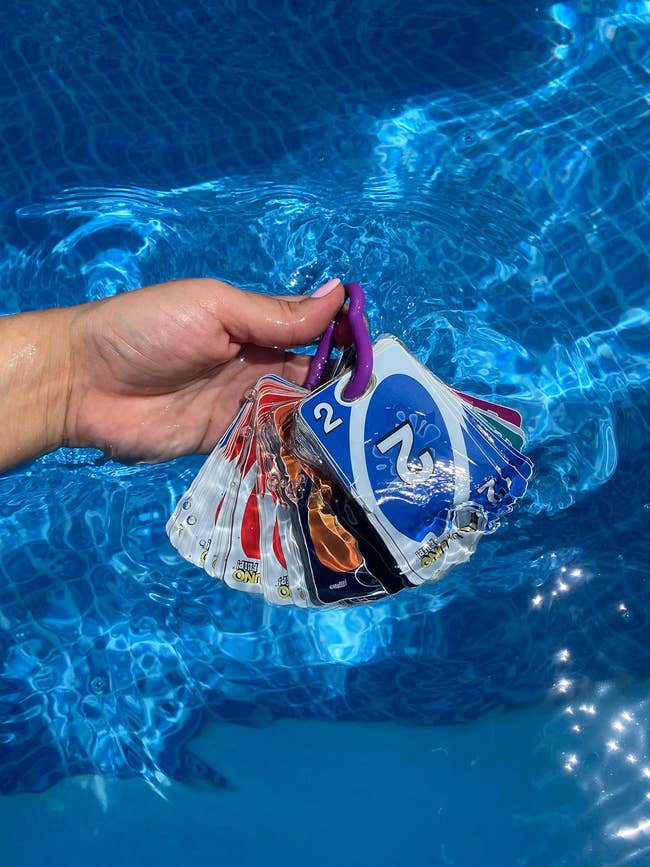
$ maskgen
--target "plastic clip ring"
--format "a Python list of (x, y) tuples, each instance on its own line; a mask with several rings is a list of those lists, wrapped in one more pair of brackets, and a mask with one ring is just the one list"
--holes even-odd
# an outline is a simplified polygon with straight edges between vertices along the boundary
[[(349, 301), (348, 319), (357, 356), (354, 373), (343, 391), (342, 398), (347, 401), (354, 401), (365, 392), (371, 379), (373, 366), (372, 346), (364, 317), (365, 305), (365, 295), (361, 286), (357, 283), (343, 284)], [(320, 339), (318, 347), (310, 366), (305, 386), (308, 390), (312, 390), (320, 384), (334, 343), (334, 332), (337, 320), (332, 320)]]

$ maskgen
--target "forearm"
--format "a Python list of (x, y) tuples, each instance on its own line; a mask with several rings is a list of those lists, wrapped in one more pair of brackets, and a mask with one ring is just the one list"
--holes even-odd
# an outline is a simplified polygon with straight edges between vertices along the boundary
[(76, 307), (25, 313), (0, 318), (0, 472), (62, 446), (65, 439), (66, 414), (73, 375), (72, 362), (71, 333)]

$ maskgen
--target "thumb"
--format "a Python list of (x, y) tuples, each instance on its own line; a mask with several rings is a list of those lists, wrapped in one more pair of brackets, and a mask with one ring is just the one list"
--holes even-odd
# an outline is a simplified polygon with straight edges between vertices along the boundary
[(339, 279), (329, 281), (309, 296), (298, 298), (294, 296), (269, 296), (233, 289), (233, 299), (228, 299), (227, 312), (224, 317), (224, 324), (232, 338), (240, 343), (249, 343), (264, 347), (286, 348), (310, 344), (324, 332), (330, 321), (337, 315), (345, 300), (345, 291)]

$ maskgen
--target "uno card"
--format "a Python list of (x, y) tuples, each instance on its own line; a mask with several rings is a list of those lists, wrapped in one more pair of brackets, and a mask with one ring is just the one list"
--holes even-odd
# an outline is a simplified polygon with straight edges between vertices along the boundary
[(248, 402), (246, 402), (219, 441), (204, 463), (188, 490), (178, 503), (166, 526), (166, 530), (173, 545), (185, 559), (200, 566), (204, 564), (210, 547), (214, 515), (219, 506), (222, 488), (219, 481), (234, 459), (232, 451), (226, 448), (227, 444), (248, 410)]
[(462, 392), (456, 389), (450, 389), (460, 398), (482, 413), (495, 416), (503, 421), (516, 428), (521, 428), (522, 421), (522, 417), (517, 411), (499, 404)]
[(263, 469), (260, 478), (264, 519), (263, 537), (266, 541), (266, 549), (269, 553), (270, 570), (268, 574), (269, 593), (272, 600), (282, 604), (289, 602), (306, 608), (310, 603), (307, 587), (307, 577), (310, 567), (307, 551), (295, 514), (296, 498), (304, 481), (303, 468), (288, 451), (281, 431), (287, 419), (291, 419), (300, 398), (308, 393), (301, 389), (298, 399), (278, 404), (260, 429), (260, 463)]
[(254, 392), (240, 418), (239, 422), (233, 429), (223, 451), (228, 461), (223, 463), (222, 470), (214, 496), (215, 508), (211, 536), (211, 543), (209, 553), (204, 562), (204, 570), (213, 577), (223, 580), (226, 562), (230, 549), (234, 511), (239, 500), (239, 494), (252, 444), (252, 422), (254, 407), (257, 396)]
[[(361, 540), (354, 534), (363, 526), (351, 513), (352, 503), (339, 486), (312, 467), (298, 460), (291, 450), (291, 433), (293, 425), (293, 414), (283, 408), (275, 412), (275, 422), (281, 444), (281, 453), (289, 482), (288, 488), (294, 507), (290, 512), (295, 534), (300, 540), (300, 550), (307, 555), (303, 567), (303, 573), (311, 603), (315, 606), (352, 604), (379, 599), (404, 587), (400, 580), (394, 581), (389, 577), (395, 575), (395, 564), (388, 554), (383, 560), (377, 556), (371, 560), (377, 566), (376, 575), (371, 572), (362, 548)], [(374, 543), (365, 540), (367, 551), (383, 548), (378, 539)], [(374, 537), (372, 528), (365, 525), (364, 530)], [(387, 581), (388, 587), (383, 584), (381, 576)]]
[[(369, 390), (351, 403), (342, 398), (348, 375), (326, 384), (305, 398), (298, 408), (295, 443), (301, 454), (316, 461), (322, 471), (331, 473), (365, 510), (369, 520), (411, 584), (434, 579), (451, 566), (468, 559), (486, 525), (486, 510), (473, 498), (483, 485), (484, 493), (501, 485), (513, 466), (506, 454), (516, 454), (495, 431), (479, 446), (475, 440), (485, 432), (478, 424), (471, 424), (462, 400), (418, 362), (395, 337), (383, 337), (374, 346), (374, 376)], [(527, 459), (517, 451), (514, 466), (526, 465)], [(498, 450), (491, 440), (500, 442)]]
[(230, 527), (230, 536), (224, 564), (223, 578), (229, 586), (236, 586), (249, 592), (264, 593), (266, 562), (262, 556), (262, 547), (268, 549), (267, 540), (262, 538), (263, 528), (260, 521), (259, 494), (259, 480), (264, 470), (260, 463), (259, 430), (277, 405), (291, 401), (293, 406), (306, 391), (275, 376), (270, 375), (261, 378), (255, 388), (256, 397), (253, 407), (249, 450), (242, 468), (242, 478), (236, 489), (234, 506)]

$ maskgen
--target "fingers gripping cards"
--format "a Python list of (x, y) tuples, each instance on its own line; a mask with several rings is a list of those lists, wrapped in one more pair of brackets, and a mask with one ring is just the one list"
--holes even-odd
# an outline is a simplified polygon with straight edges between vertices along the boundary
[[(496, 422), (500, 417), (496, 405), (475, 406), (449, 388), (418, 362), (395, 337), (381, 338), (373, 347), (374, 373), (367, 391), (354, 401), (345, 401), (343, 393), (349, 374), (326, 384), (304, 399), (298, 409), (293, 440), (294, 450), (303, 460), (318, 467), (322, 473), (335, 479), (361, 507), (374, 534), (381, 539), (393, 558), (406, 586), (438, 579), (449, 568), (468, 559), (482, 534), (496, 528), (498, 519), (525, 491), (533, 464), (499, 433)], [(509, 417), (508, 423), (515, 427), (516, 417)], [(520, 427), (516, 434), (523, 439)]]
[(355, 372), (350, 351), (341, 356), (334, 378), (311, 393), (270, 374), (261, 379), (176, 508), (166, 527), (171, 540), (181, 555), (231, 587), (262, 596), (267, 602), (312, 607), (354, 605), (377, 600), (422, 582), (438, 580), (449, 568), (468, 559), (482, 535), (497, 528), (500, 517), (523, 495), (532, 472), (532, 462), (519, 451), (524, 442), (520, 416), (513, 410), (452, 390), (421, 365), (395, 337), (384, 337), (366, 351), (366, 363), (375, 370), (366, 390), (350, 401), (344, 395)]

